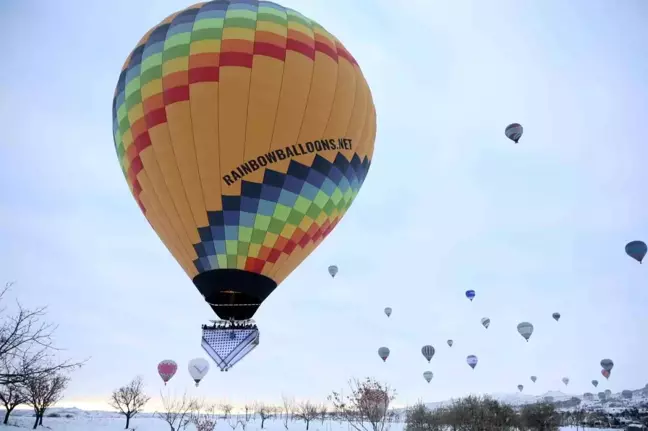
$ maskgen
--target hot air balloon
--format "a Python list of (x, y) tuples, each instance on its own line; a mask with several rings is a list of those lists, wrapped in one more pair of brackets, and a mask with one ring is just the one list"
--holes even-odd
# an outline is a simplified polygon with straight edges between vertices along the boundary
[(561, 316), (561, 314), (557, 312), (556, 312), (552, 314), (552, 316), (556, 321), (560, 321), (559, 320)]
[(435, 350), (433, 346), (429, 345), (426, 345), (422, 347), (421, 352), (422, 354), (428, 362), (429, 363), (435, 353)]
[(516, 123), (513, 123), (508, 125), (505, 129), (505, 133), (506, 137), (510, 139), (516, 143), (517, 144), (523, 133), (523, 128), (520, 124)]
[(190, 374), (196, 385), (197, 388), (201, 380), (205, 377), (208, 372), (210, 367), (208, 362), (202, 358), (195, 358), (190, 361), (188, 365), (188, 369)]
[(330, 267), (329, 265), (328, 271), (332, 278), (334, 278), (338, 272), (338, 267), (335, 265), (331, 265)]
[(169, 380), (174, 376), (177, 370), (177, 363), (172, 360), (163, 360), (157, 365), (158, 373), (164, 382), (165, 386)]
[(520, 384), (520, 385), (517, 386), (517, 387), (520, 393), (521, 391), (522, 393), (524, 386)]
[(430, 371), (425, 371), (423, 374), (424, 379), (425, 379), (429, 384), (433, 377), (433, 373)]
[(452, 347), (453, 345), (453, 341), (454, 340), (451, 339), (447, 340), (447, 343), (449, 347)]
[(565, 385), (568, 385), (570, 380), (569, 379), (568, 377), (564, 377), (563, 376), (562, 381)]
[(599, 382), (596, 380), (592, 380), (591, 382), (595, 388), (596, 387), (597, 387)]
[(603, 392), (599, 392), (597, 395), (600, 401), (604, 401), (606, 398), (606, 394)]
[(609, 377), (611, 373), (610, 371), (603, 369), (602, 371), (601, 369), (601, 374), (607, 379), (609, 379)]
[(533, 383), (535, 383), (537, 379), (537, 377), (535, 376), (531, 376), (530, 378)]
[(481, 321), (482, 325), (486, 328), (488, 328), (490, 324), (490, 319), (486, 317), (485, 317), (481, 319)]
[(388, 357), (390, 353), (390, 349), (386, 347), (380, 347), (378, 350), (378, 354), (381, 359), (385, 362)]
[(607, 389), (606, 388), (605, 393), (606, 397), (610, 397), (612, 394), (611, 390)]
[[(146, 33), (128, 57), (118, 79), (112, 107), (113, 133), (116, 152), (129, 188), (147, 220), (217, 316), (226, 321), (245, 321), (251, 318), (266, 299), (339, 223), (360, 190), (371, 164), (376, 132), (376, 115), (371, 92), (356, 61), (339, 40), (314, 21), (293, 10), (265, 0), (228, 1), (218, 0), (196, 4), (172, 15)], [(230, 368), (259, 344), (258, 329), (252, 324), (232, 327), (203, 326), (202, 346), (223, 371)], [(229, 332), (237, 331), (234, 344)]]
[(610, 359), (604, 359), (600, 361), (600, 364), (603, 369), (611, 372), (614, 366), (614, 362)]
[(643, 258), (646, 256), (648, 249), (647, 245), (642, 241), (632, 241), (627, 243), (625, 247), (625, 252), (631, 257), (636, 260), (640, 263), (642, 263)]
[(475, 291), (473, 290), (467, 290), (465, 293), (466, 297), (472, 302), (476, 295)]
[(466, 359), (467, 364), (474, 370), (478, 362), (478, 360), (477, 356), (473, 355), (469, 355)]
[(392, 308), (390, 307), (386, 307), (384, 310), (384, 313), (388, 316), (386, 317), (390, 317), (392, 313)]
[(517, 325), (517, 329), (521, 336), (528, 342), (529, 339), (533, 332), (534, 328), (532, 324), (528, 322), (521, 322), (521, 323)]

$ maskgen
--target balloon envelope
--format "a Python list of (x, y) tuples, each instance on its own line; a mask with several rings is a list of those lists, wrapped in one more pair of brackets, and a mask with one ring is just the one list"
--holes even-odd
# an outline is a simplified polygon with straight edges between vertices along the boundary
[(559, 320), (561, 316), (561, 314), (557, 312), (556, 312), (552, 314), (552, 316), (556, 321), (560, 321)]
[(490, 324), (490, 319), (486, 317), (485, 317), (481, 319), (481, 321), (482, 325), (486, 328), (488, 328)]
[(535, 376), (531, 376), (531, 379), (533, 383), (535, 383), (537, 379), (537, 377)]
[(520, 124), (516, 123), (513, 123), (508, 125), (505, 129), (505, 135), (516, 143), (517, 144), (523, 133), (523, 128)]
[(162, 379), (166, 384), (175, 374), (177, 370), (177, 364), (175, 361), (166, 359), (160, 362), (157, 367), (158, 373)]
[(568, 385), (569, 381), (570, 381), (569, 378), (565, 377), (563, 379), (562, 377), (562, 382), (566, 385)]
[(528, 341), (533, 332), (534, 328), (532, 324), (528, 322), (523, 322), (517, 325), (517, 329), (521, 336), (527, 340)]
[(421, 352), (425, 358), (429, 363), (434, 354), (435, 354), (435, 350), (433, 346), (429, 345), (426, 345), (422, 347)]
[(384, 313), (389, 317), (390, 317), (392, 313), (392, 309), (391, 307), (387, 307), (384, 309)]
[(190, 361), (188, 365), (188, 369), (190, 374), (192, 378), (196, 383), (196, 387), (198, 384), (205, 376), (208, 372), (210, 367), (208, 361), (202, 358), (195, 358)]
[(601, 374), (607, 379), (609, 379), (609, 377), (611, 373), (610, 371), (603, 369), (602, 371), (601, 369)]
[(597, 387), (599, 382), (596, 380), (592, 380), (591, 382), (595, 388), (596, 387)]
[(517, 387), (520, 392), (522, 392), (524, 387), (523, 385), (518, 385)]
[(467, 355), (466, 361), (469, 366), (474, 369), (476, 366), (478, 362), (478, 360), (477, 356), (473, 355), (469, 355), (468, 357)]
[(452, 347), (453, 345), (453, 340), (450, 339), (448, 340), (447, 341), (448, 346)]
[(376, 115), (370, 89), (356, 61), (339, 40), (314, 21), (292, 10), (271, 2), (253, 1), (212, 1), (196, 4), (165, 19), (143, 37), (126, 60), (118, 79), (112, 106), (114, 146), (130, 191), (153, 229), (220, 319), (250, 319), (275, 288), (330, 234), (353, 202), (370, 168), (376, 131)]
[(625, 251), (628, 255), (636, 260), (641, 263), (643, 259), (646, 255), (648, 248), (646, 244), (642, 241), (632, 241), (625, 245)]
[(471, 301), (473, 300), (476, 295), (475, 291), (473, 290), (467, 290), (465, 293), (466, 297)]
[(383, 359), (383, 361), (386, 361), (390, 353), (390, 349), (386, 347), (380, 347), (378, 350), (378, 354), (381, 359)]
[(600, 364), (603, 369), (607, 371), (611, 371), (612, 370), (614, 366), (614, 362), (610, 359), (605, 359), (601, 360)]
[(425, 371), (423, 374), (424, 379), (429, 383), (433, 377), (433, 373), (430, 371)]

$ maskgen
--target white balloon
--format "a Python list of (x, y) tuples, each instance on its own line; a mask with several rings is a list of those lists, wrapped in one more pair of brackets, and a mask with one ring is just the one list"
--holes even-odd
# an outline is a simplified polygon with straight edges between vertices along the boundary
[(200, 381), (205, 377), (208, 372), (210, 368), (209, 362), (202, 358), (195, 358), (190, 361), (188, 367), (189, 373), (196, 383), (196, 386), (198, 386)]

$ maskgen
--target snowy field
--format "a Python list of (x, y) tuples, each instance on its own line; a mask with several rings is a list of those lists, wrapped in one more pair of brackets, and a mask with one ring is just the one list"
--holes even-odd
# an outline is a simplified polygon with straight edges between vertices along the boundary
[[(126, 421), (122, 418), (87, 415), (86, 417), (67, 418), (50, 418), (46, 417), (40, 430), (47, 429), (54, 431), (102, 431), (123, 430)], [(130, 429), (137, 431), (166, 431), (171, 429), (163, 420), (146, 415), (146, 417), (137, 418), (131, 421)], [(326, 420), (322, 422), (319, 420), (311, 422), (309, 431), (354, 431), (348, 425)], [(11, 425), (6, 427), (0, 425), (0, 429), (14, 430), (31, 429), (33, 425), (33, 418), (17, 416), (10, 421)], [(286, 431), (281, 420), (266, 420), (264, 430), (271, 431)], [(216, 431), (243, 431), (240, 425), (233, 429), (226, 420), (220, 420), (217, 426)], [(289, 422), (289, 431), (304, 431), (306, 428), (304, 422)], [(245, 431), (261, 431), (259, 420), (249, 422)], [(404, 423), (393, 423), (389, 430), (394, 431), (403, 431)], [(606, 429), (585, 428), (586, 431), (606, 431)], [(561, 427), (560, 431), (577, 430), (571, 427)], [(194, 427), (190, 425), (185, 431), (195, 431)]]

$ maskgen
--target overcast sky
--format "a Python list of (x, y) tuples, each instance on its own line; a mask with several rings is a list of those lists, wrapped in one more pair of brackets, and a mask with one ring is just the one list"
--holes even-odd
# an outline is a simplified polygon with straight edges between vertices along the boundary
[[(124, 59), (148, 28), (189, 3), (179, 0), (90, 2), (27, 0), (0, 4), (0, 32), (3, 55), (0, 88), (0, 277), (17, 282), (11, 296), (30, 306), (48, 305), (48, 318), (59, 325), (56, 342), (74, 359), (92, 358), (74, 377), (63, 404), (102, 409), (111, 390), (141, 373), (152, 396), (164, 387), (155, 368), (160, 359), (174, 358), (180, 367), (169, 388), (241, 404), (254, 400), (278, 402), (282, 394), (319, 401), (353, 377), (374, 376), (398, 389), (397, 404), (441, 400), (473, 393), (513, 392), (521, 382), (529, 393), (593, 391), (590, 381), (601, 378), (599, 360), (610, 357), (616, 362), (611, 379), (598, 387), (615, 391), (644, 386), (648, 380), (645, 366), (648, 294), (647, 269), (623, 254), (626, 241), (648, 238), (646, 191), (648, 84), (648, 3), (641, 0), (544, 0), (452, 1), (412, 0), (401, 3), (385, 0), (285, 0), (281, 4), (298, 10), (333, 32), (357, 59), (371, 87), (378, 116), (376, 150), (369, 176), (349, 213), (324, 243), (274, 292), (255, 316), (261, 331), (261, 346), (226, 374), (214, 368), (197, 390), (185, 369), (190, 358), (205, 356), (200, 346), (200, 326), (215, 316), (151, 229), (130, 194), (113, 149), (111, 107), (114, 89)], [(523, 123), (526, 132), (517, 146), (504, 137), (504, 127), (511, 122)], [(516, 324), (531, 321), (536, 329), (528, 344), (516, 333)], [(420, 354), (421, 345), (430, 343), (438, 350), (430, 365)], [(466, 355), (476, 354), (481, 361), (473, 372), (465, 363)], [(384, 344), (393, 352), (384, 364), (376, 350)], [(333, 281), (326, 271), (332, 262), (341, 269)], [(463, 295), (468, 288), (478, 293), (472, 304)], [(430, 385), (421, 376), (428, 369), (435, 373)], [(485, 315), (492, 319), (487, 331), (479, 323)], [(390, 320), (382, 313), (385, 305), (394, 308)], [(550, 317), (554, 310), (563, 313), (559, 324)], [(572, 378), (568, 389), (560, 382), (563, 375)], [(528, 376), (539, 376), (534, 386)]]

